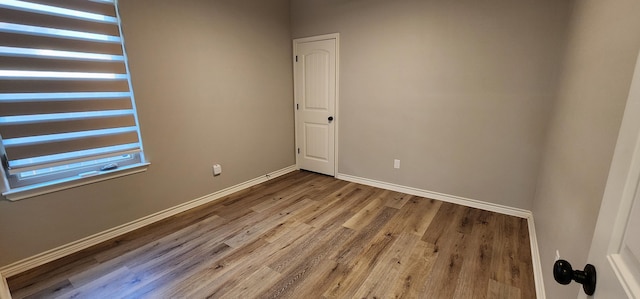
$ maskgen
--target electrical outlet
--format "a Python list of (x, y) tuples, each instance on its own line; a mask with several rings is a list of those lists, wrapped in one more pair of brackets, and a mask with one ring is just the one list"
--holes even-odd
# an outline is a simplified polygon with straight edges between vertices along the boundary
[(216, 176), (220, 175), (222, 171), (221, 165), (219, 164), (214, 164), (213, 167), (213, 175)]
[(556, 250), (555, 261), (558, 261), (560, 259), (560, 255), (559, 250)]
[(395, 169), (399, 169), (400, 167), (400, 160), (398, 159), (394, 159), (394, 167)]

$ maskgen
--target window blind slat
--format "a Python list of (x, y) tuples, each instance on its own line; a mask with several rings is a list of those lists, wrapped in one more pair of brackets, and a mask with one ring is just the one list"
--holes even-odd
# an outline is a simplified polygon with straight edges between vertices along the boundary
[[(8, 118), (8, 123), (2, 124), (2, 128), (0, 128), (0, 134), (6, 139), (28, 136), (36, 136), (71, 132), (75, 131), (79, 127), (89, 130), (93, 130), (113, 128), (135, 126), (135, 120), (131, 111), (124, 111), (128, 114), (122, 115), (107, 116), (109, 111), (106, 112), (100, 111), (101, 115), (97, 117), (87, 117), (75, 119), (70, 119), (58, 121), (35, 121), (28, 123), (22, 123), (12, 124)], [(117, 113), (122, 111), (115, 110)]]
[(138, 130), (134, 127), (121, 127), (117, 128), (96, 130), (86, 130), (46, 135), (34, 136), (29, 136), (7, 139), (4, 140), (4, 145), (9, 148), (20, 146), (27, 146), (41, 144), (48, 144), (56, 142), (64, 142), (68, 141), (92, 138), (100, 138), (102, 137), (126, 134)]
[(86, 72), (73, 72), (63, 71), (25, 70), (12, 70), (14, 69), (6, 70), (0, 69), (0, 79), (11, 80), (103, 80), (107, 81), (116, 80), (127, 80), (127, 74), (108, 73)]
[(0, 15), (2, 15), (2, 21), (6, 23), (11, 23), (34, 26), (69, 30), (102, 34), (115, 36), (119, 35), (119, 29), (116, 23), (110, 23), (76, 18), (69, 16), (50, 15), (25, 11), (19, 11), (2, 7), (2, 2), (0, 2)]
[(98, 43), (89, 41), (69, 39), (61, 39), (53, 37), (41, 36), (23, 35), (19, 34), (7, 33), (0, 31), (0, 46), (4, 46), (28, 48), (32, 48), (52, 50), (73, 51), (80, 52), (106, 54), (117, 55), (123, 55), (122, 47), (120, 44), (108, 43)]
[(0, 116), (29, 115), (46, 114), (72, 112), (102, 111), (105, 110), (128, 110), (132, 109), (131, 100), (128, 98), (115, 98), (111, 99), (88, 99), (72, 101), (39, 101), (17, 102), (0, 102)]
[(36, 3), (70, 9), (83, 11), (111, 16), (116, 17), (115, 7), (113, 3), (101, 2), (97, 1), (77, 0), (63, 0), (65, 1), (57, 0), (28, 0), (24, 2)]
[(126, 74), (126, 67), (122, 61), (105, 61), (89, 61), (73, 60), (51, 59), (17, 57), (12, 57), (0, 56), (0, 65), (12, 70), (27, 70), (50, 71), (77, 72), (94, 72), (109, 73)]
[(115, 63), (119, 62), (124, 64), (124, 56), (120, 55), (115, 55), (91, 53), (66, 51), (26, 48), (14, 47), (0, 46), (0, 56), (7, 57), (27, 58), (38, 59), (52, 59), (72, 61), (81, 61), (104, 62)]
[(31, 2), (22, 0), (3, 0), (0, 4), (1, 7), (17, 11), (21, 11), (33, 13), (71, 18), (82, 20), (106, 23), (117, 24), (118, 22), (116, 17), (103, 15), (98, 13), (93, 13), (85, 11), (66, 8), (58, 6), (59, 4), (55, 6)]
[(0, 93), (47, 93), (70, 92), (128, 92), (129, 90), (128, 80), (0, 80)]
[[(24, 138), (12, 139), (5, 139), (4, 144), (9, 161), (63, 153), (116, 145), (134, 143), (139, 143), (137, 132), (132, 131), (116, 134), (98, 134), (75, 138), (71, 138), (64, 136), (46, 136), (52, 138), (59, 138), (60, 141), (51, 141), (51, 140), (39, 142)], [(95, 132), (88, 132), (89, 135)], [(47, 146), (40, 146), (45, 143)]]
[(45, 114), (22, 115), (4, 116), (0, 116), (0, 124), (8, 126), (12, 126), (30, 124), (41, 124), (49, 122), (71, 121), (82, 120), (88, 120), (105, 118), (114, 117), (133, 116), (133, 110), (104, 110), (102, 111), (72, 112)]
[(121, 41), (119, 36), (108, 35), (104, 34), (64, 29), (53, 28), (25, 25), (12, 23), (0, 22), (0, 32), (3, 32), (18, 35), (22, 35), (46, 37), (53, 37), (59, 39), (66, 39), (88, 41), (99, 43), (110, 43), (119, 44)]
[(17, 102), (51, 101), (69, 101), (92, 100), (109, 99), (126, 98), (130, 98), (131, 93), (127, 91), (125, 92), (73, 92), (51, 93), (0, 93), (0, 102), (8, 103)]

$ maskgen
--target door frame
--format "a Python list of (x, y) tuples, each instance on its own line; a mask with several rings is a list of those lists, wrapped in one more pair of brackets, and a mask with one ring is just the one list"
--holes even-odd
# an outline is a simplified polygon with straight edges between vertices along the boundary
[(293, 51), (292, 60), (294, 87), (294, 101), (293, 105), (294, 115), (294, 125), (295, 129), (294, 131), (295, 137), (294, 152), (296, 159), (296, 166), (299, 171), (300, 167), (299, 160), (299, 155), (297, 152), (297, 148), (299, 148), (298, 131), (298, 113), (296, 108), (297, 102), (296, 96), (298, 91), (295, 83), (296, 75), (295, 59), (298, 52), (297, 50), (298, 44), (308, 42), (327, 40), (335, 39), (335, 57), (336, 63), (335, 68), (336, 72), (335, 81), (335, 97), (334, 130), (334, 172), (333, 177), (336, 177), (339, 172), (338, 167), (339, 155), (338, 150), (339, 130), (339, 126), (341, 118), (339, 114), (339, 94), (340, 96), (339, 88), (340, 76), (339, 78), (340, 70), (340, 54), (339, 56), (340, 42), (339, 33), (328, 34), (299, 38), (293, 40)]
[[(598, 268), (598, 284), (595, 295), (597, 296), (599, 287), (607, 288), (619, 285), (629, 295), (640, 292), (637, 286), (625, 282), (625, 277), (630, 274), (622, 268), (616, 260), (616, 255), (620, 249), (632, 205), (640, 178), (640, 54), (637, 60), (621, 125), (604, 193), (590, 249), (588, 260)], [(587, 298), (584, 294), (580, 293), (579, 298)]]

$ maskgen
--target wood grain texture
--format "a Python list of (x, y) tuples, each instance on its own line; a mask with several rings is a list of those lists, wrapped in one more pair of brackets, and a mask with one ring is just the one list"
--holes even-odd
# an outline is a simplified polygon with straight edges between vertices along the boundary
[(13, 298), (535, 298), (535, 293), (528, 232), (526, 220), (514, 217), (343, 181), (309, 172), (298, 171), (236, 193), (215, 202), (199, 207), (7, 279)]

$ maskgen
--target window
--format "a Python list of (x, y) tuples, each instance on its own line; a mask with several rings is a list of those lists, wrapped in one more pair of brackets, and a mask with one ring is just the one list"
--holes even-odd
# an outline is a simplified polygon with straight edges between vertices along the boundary
[(0, 151), (2, 179), (0, 185), (4, 196), (12, 200), (145, 170), (146, 164), (142, 150), (142, 144), (119, 19), (115, 0), (36, 0), (24, 1), (2, 0), (0, 4)]

